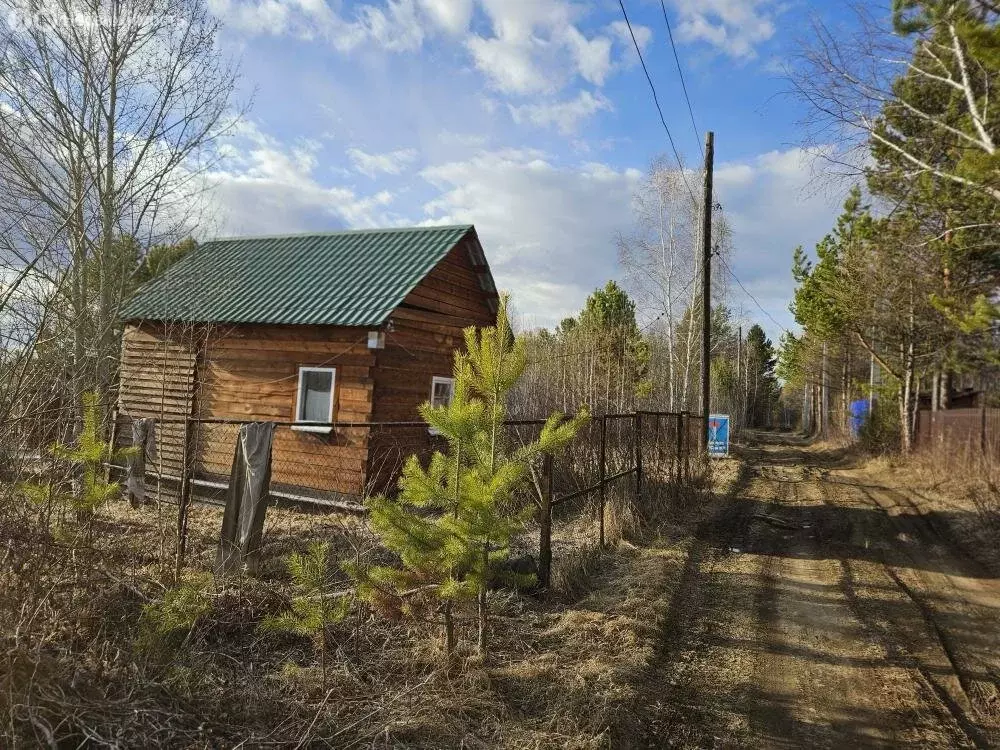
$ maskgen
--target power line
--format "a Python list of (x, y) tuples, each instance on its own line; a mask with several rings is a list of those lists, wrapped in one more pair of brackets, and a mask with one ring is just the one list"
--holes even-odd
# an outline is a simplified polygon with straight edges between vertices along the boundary
[(672, 32), (672, 29), (665, 6), (664, 0), (660, 0), (661, 7), (668, 34), (669, 41), (671, 46), (684, 96), (695, 136), (695, 138), (704, 159), (704, 149), (702, 145), (700, 132), (696, 124), (695, 118), (684, 75), (679, 56)]
[(658, 112), (661, 123), (666, 133), (672, 151), (680, 169), (682, 178), (695, 205), (697, 205), (698, 201), (690, 185), (680, 156), (662, 110), (655, 87), (638, 44), (624, 5), (624, 0), (619, 0), (621, 10), (647, 81), (651, 90), (654, 103)]
[(720, 262), (740, 288), (754, 303), (769, 320), (776, 326), (784, 332), (793, 335), (788, 329), (781, 324), (766, 310), (755, 296), (747, 289), (729, 266), (722, 255), (720, 253), (718, 256)]

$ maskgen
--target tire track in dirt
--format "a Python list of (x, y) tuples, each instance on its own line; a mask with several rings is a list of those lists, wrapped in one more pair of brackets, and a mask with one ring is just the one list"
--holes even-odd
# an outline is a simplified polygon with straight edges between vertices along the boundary
[[(871, 746), (889, 746), (906, 742), (892, 721), (877, 721), (873, 710), (866, 721), (857, 721), (851, 716), (861, 705), (846, 711), (840, 696), (855, 693), (866, 681), (867, 675), (883, 666), (891, 666), (897, 691), (911, 689), (909, 676), (896, 665), (886, 664), (885, 655), (843, 597), (839, 587), (840, 571), (836, 560), (828, 554), (822, 494), (801, 462), (809, 455), (793, 454), (794, 462), (773, 462), (766, 451), (757, 456), (765, 465), (760, 473), (766, 481), (760, 489), (775, 496), (779, 502), (768, 505), (759, 516), (772, 524), (769, 543), (758, 547), (765, 555), (762, 569), (771, 585), (763, 589), (773, 597), (760, 612), (771, 653), (756, 676), (762, 698), (750, 718), (763, 745), (781, 747), (842, 746), (847, 737)], [(783, 716), (768, 707), (777, 702), (791, 716)], [(852, 534), (850, 521), (840, 525), (843, 533)], [(873, 704), (885, 713), (891, 706), (880, 706), (877, 698)], [(812, 591), (811, 596), (802, 596), (801, 589)]]
[[(975, 577), (988, 575), (983, 567), (959, 545), (953, 535), (926, 516), (916, 504), (903, 493), (884, 487), (863, 486), (849, 482), (837, 482), (842, 487), (850, 488), (860, 501), (883, 514), (887, 523), (897, 530), (898, 537), (919, 539), (919, 549), (910, 544), (896, 547), (909, 564), (906, 568), (883, 558), (881, 564), (887, 577), (911, 603), (925, 626), (925, 632), (947, 661), (949, 673), (945, 675), (927, 670), (918, 657), (920, 647), (901, 638), (895, 648), (906, 651), (937, 696), (960, 725), (971, 743), (978, 747), (1000, 746), (1000, 692), (995, 665), (982, 663), (954, 638), (924, 589), (934, 584), (923, 569), (932, 559), (943, 568), (933, 574), (944, 581), (950, 594), (967, 610), (977, 606), (964, 595), (965, 587), (958, 585), (952, 575), (943, 570), (956, 570), (965, 576), (966, 586), (982, 587), (975, 583)], [(817, 469), (824, 487), (832, 486), (829, 470)], [(905, 505), (906, 521), (902, 523), (889, 511)], [(888, 504), (879, 500), (881, 494), (891, 499)], [(932, 590), (933, 595), (940, 600), (943, 592)], [(914, 577), (912, 585), (905, 582), (908, 575)]]
[[(731, 494), (717, 499), (710, 518), (698, 525), (680, 581), (662, 623), (661, 648), (649, 671), (645, 700), (635, 708), (637, 732), (614, 746), (667, 747), (840, 747), (851, 744), (869, 747), (989, 747), (991, 741), (967, 710), (973, 703), (959, 680), (960, 664), (948, 655), (946, 628), (938, 626), (939, 638), (906, 583), (887, 562), (886, 552), (897, 543), (882, 514), (852, 495), (847, 503), (827, 482), (830, 457), (803, 446), (780, 445), (742, 451), (744, 468)], [(892, 550), (891, 562), (899, 563), (900, 550)]]
[(901, 667), (915, 672), (926, 689), (925, 693), (937, 699), (942, 707), (956, 723), (969, 745), (978, 748), (990, 747), (981, 733), (948, 688), (932, 670), (924, 666), (919, 659), (900, 637), (868, 611), (856, 593), (852, 569), (848, 562), (841, 560), (840, 564), (843, 572), (841, 583), (845, 596), (859, 619), (865, 623), (867, 629), (882, 645), (891, 661)]

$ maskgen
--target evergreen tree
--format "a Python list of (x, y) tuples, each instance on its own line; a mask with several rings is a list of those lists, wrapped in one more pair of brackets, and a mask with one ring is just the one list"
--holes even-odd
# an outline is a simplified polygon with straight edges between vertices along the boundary
[(448, 406), (423, 405), (420, 413), (427, 423), (447, 440), (448, 452), (435, 452), (426, 468), (412, 455), (401, 474), (399, 499), (382, 496), (369, 499), (370, 523), (386, 547), (399, 557), (400, 567), (381, 566), (354, 573), (360, 577), (358, 595), (379, 607), (398, 608), (403, 614), (417, 612), (439, 602), (444, 621), (446, 649), (450, 655), (455, 645), (453, 607), (475, 598), (478, 604), (478, 649), (486, 656), (489, 624), (487, 587), (496, 566), (507, 558), (512, 538), (520, 531), (534, 508), (517, 503), (516, 492), (525, 481), (529, 464), (538, 454), (557, 452), (572, 439), (587, 417), (584, 412), (565, 422), (560, 414), (550, 416), (535, 442), (516, 446), (505, 434), (507, 396), (526, 366), (523, 343), (514, 337), (507, 318), (507, 297), (502, 298), (495, 327), (479, 331), (473, 327), (465, 330), (466, 353), (456, 353), (454, 398)]
[(122, 460), (134, 454), (135, 448), (128, 448), (117, 450), (102, 438), (98, 394), (91, 392), (83, 395), (83, 422), (81, 431), (74, 445), (53, 444), (50, 449), (53, 457), (68, 464), (74, 479), (72, 491), (63, 491), (51, 481), (47, 484), (27, 483), (20, 485), (21, 493), (34, 505), (45, 506), (47, 513), (55, 505), (62, 506), (68, 504), (83, 519), (87, 521), (88, 536), (93, 514), (100, 506), (117, 496), (121, 489), (118, 483), (108, 481), (105, 477), (105, 465), (112, 460)]
[(773, 412), (780, 394), (780, 390), (775, 374), (777, 361), (774, 348), (761, 326), (756, 324), (749, 329), (746, 339), (745, 347), (748, 399), (748, 419), (750, 427), (771, 427)]
[(137, 265), (133, 275), (133, 291), (143, 284), (161, 275), (171, 266), (197, 248), (197, 243), (194, 239), (189, 237), (174, 244), (159, 244), (151, 246)]
[(334, 601), (329, 595), (331, 583), (329, 572), (329, 543), (315, 542), (310, 544), (306, 554), (295, 552), (285, 561), (296, 591), (289, 610), (279, 615), (265, 619), (261, 624), (265, 629), (288, 631), (316, 639), (320, 653), (322, 680), (325, 690), (327, 679), (327, 626), (341, 621), (347, 615), (349, 600), (343, 596)]
[[(852, 365), (857, 359), (855, 351), (859, 343), (867, 350), (874, 348), (872, 311), (882, 303), (871, 296), (871, 309), (858, 302), (859, 285), (878, 296), (867, 275), (876, 278), (880, 271), (871, 262), (879, 257), (875, 252), (878, 223), (871, 215), (869, 206), (863, 202), (860, 186), (853, 186), (834, 229), (816, 245), (816, 263), (812, 262), (800, 247), (793, 254), (793, 275), (797, 284), (790, 310), (805, 332), (798, 351), (801, 365), (810, 365), (802, 370), (803, 379), (818, 387), (825, 383), (827, 393), (834, 388), (833, 372), (839, 370), (839, 387), (840, 419), (835, 421), (843, 431), (847, 429), (852, 388)], [(820, 408), (819, 422), (829, 413), (830, 402), (828, 397)]]
[[(589, 336), (607, 369), (607, 383), (617, 381), (618, 391), (626, 384), (632, 395), (641, 396), (649, 393), (649, 378), (650, 349), (637, 324), (635, 303), (614, 280), (589, 295), (575, 327), (568, 329)], [(619, 410), (625, 407), (626, 394), (619, 393)]]
[[(904, 209), (927, 239), (923, 240), (934, 255), (932, 302), (942, 315), (941, 324), (949, 332), (933, 364), (940, 373), (981, 364), (996, 352), (990, 329), (999, 316), (992, 302), (1000, 269), (1000, 254), (994, 235), (1000, 220), (1000, 148), (1000, 119), (989, 98), (1000, 82), (1000, 30), (997, 26), (997, 10), (985, 3), (948, 0), (894, 0), (894, 22), (898, 33), (914, 40), (911, 64), (893, 83), (894, 98), (884, 104), (871, 148), (873, 162), (867, 176), (870, 192)], [(915, 171), (910, 153), (918, 153), (929, 169)]]

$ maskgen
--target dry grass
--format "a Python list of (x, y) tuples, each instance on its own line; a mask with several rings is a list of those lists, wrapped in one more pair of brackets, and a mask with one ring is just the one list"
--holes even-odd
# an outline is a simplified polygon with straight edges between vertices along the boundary
[(992, 570), (1000, 574), (1000, 463), (967, 451), (950, 451), (944, 448), (919, 452), (909, 458), (896, 455), (875, 457), (865, 462), (864, 471), (880, 481), (906, 492), (921, 512), (938, 514), (967, 551)]
[[(328, 632), (333, 654), (324, 687), (312, 640), (259, 628), (261, 621), (286, 607), (291, 593), (283, 558), (317, 540), (328, 541), (340, 559), (351, 559), (369, 539), (353, 518), (269, 509), (258, 576), (216, 580), (207, 591), (207, 610), (190, 626), (163, 636), (155, 649), (141, 646), (142, 607), (161, 600), (172, 584), (174, 508), (135, 508), (117, 501), (98, 511), (90, 540), (74, 535), (74, 523), (55, 533), (10, 495), (0, 501), (0, 745), (11, 748), (45, 746), (143, 747), (308, 746), (324, 747), (607, 747), (628, 723), (638, 679), (653, 651), (669, 570), (663, 549), (623, 544), (601, 552), (592, 544), (556, 550), (553, 591), (541, 599), (506, 591), (493, 592), (492, 652), (485, 664), (464, 644), (456, 660), (446, 666), (437, 622), (389, 621), (359, 607)], [(195, 505), (191, 512), (187, 574), (206, 573), (213, 563), (222, 514), (219, 508)], [(463, 613), (459, 626), (466, 645), (474, 639), (472, 611)]]

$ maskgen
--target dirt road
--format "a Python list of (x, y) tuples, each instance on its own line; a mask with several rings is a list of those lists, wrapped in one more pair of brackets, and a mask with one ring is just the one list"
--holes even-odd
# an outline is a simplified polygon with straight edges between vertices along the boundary
[(647, 702), (637, 708), (640, 734), (630, 739), (640, 746), (705, 748), (720, 747), (1000, 747), (1000, 581), (965, 554), (949, 533), (946, 517), (920, 512), (906, 495), (881, 486), (846, 464), (838, 454), (775, 438), (742, 451), (744, 462), (733, 493), (717, 501), (717, 511), (701, 524), (664, 624), (661, 649), (651, 674)]

